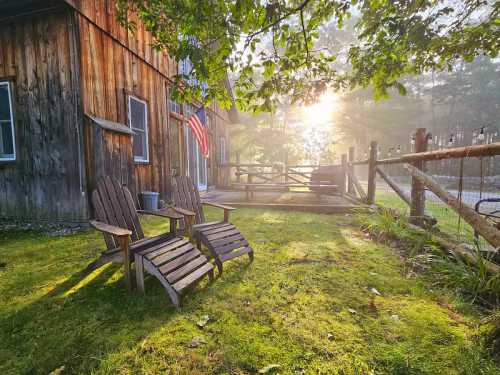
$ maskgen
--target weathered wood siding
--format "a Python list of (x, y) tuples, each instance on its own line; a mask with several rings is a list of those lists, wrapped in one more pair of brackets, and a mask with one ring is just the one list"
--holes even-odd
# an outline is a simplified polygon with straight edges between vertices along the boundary
[(68, 8), (22, 18), (10, 18), (0, 23), (0, 78), (11, 77), (13, 91), (17, 160), (10, 162), (0, 162), (0, 218), (13, 218), (22, 220), (81, 221), (87, 219), (87, 205), (83, 166), (80, 106), (77, 49), (74, 20)]
[(86, 130), (87, 171), (91, 190), (95, 185), (95, 180), (105, 175), (112, 175), (135, 191), (152, 190), (166, 195), (170, 186), (170, 169), (168, 151), (168, 123), (167, 92), (168, 80), (155, 68), (142, 58), (118, 41), (106, 31), (83, 15), (77, 15), (80, 30), (81, 68), (81, 82), (84, 112), (90, 115), (128, 125), (127, 110), (127, 95), (133, 95), (147, 102), (148, 118), (149, 163), (134, 163), (132, 153), (132, 137), (103, 130), (87, 123)]
[[(135, 34), (125, 30), (116, 20), (115, 0), (57, 0), (30, 2), (19, 0), (0, 24), (0, 78), (12, 79), (17, 160), (13, 162), (0, 162), (0, 218), (11, 218), (23, 220), (84, 221), (90, 216), (87, 196), (100, 176), (109, 175), (117, 177), (134, 191), (149, 190), (159, 191), (167, 198), (170, 190), (169, 129), (170, 119), (167, 102), (170, 77), (178, 71), (176, 62), (151, 47), (152, 38), (139, 21)], [(130, 136), (104, 130), (91, 124), (84, 113), (127, 125), (127, 93), (148, 101), (150, 163), (138, 164), (133, 162)], [(227, 135), (228, 113), (213, 105), (210, 109), (216, 127), (211, 152), (209, 176), (211, 185), (219, 185), (222, 177), (219, 167), (219, 136), (225, 133), (229, 152), (229, 139)], [(7, 14), (1, 14), (4, 4), (0, 3), (0, 18)], [(28, 13), (32, 16), (15, 16)]]
[(152, 46), (153, 39), (150, 33), (146, 31), (144, 26), (132, 12), (129, 16), (129, 21), (136, 23), (136, 30), (133, 32), (122, 27), (116, 19), (117, 13), (115, 4), (117, 0), (64, 0), (70, 5), (79, 13), (80, 17), (95, 25), (101, 32), (106, 34), (123, 47), (125, 48), (138, 58), (142, 60), (163, 75), (167, 77), (176, 72), (177, 66), (176, 62), (168, 57), (168, 54), (155, 50)]
[[(82, 98), (85, 113), (127, 125), (127, 95), (131, 94), (148, 102), (149, 150), (150, 159), (148, 163), (133, 163), (132, 158), (131, 137), (113, 133), (87, 126), (86, 131), (87, 170), (89, 185), (89, 189), (93, 188), (96, 180), (103, 175), (112, 175), (127, 185), (136, 193), (145, 190), (159, 191), (164, 199), (169, 197), (171, 182), (171, 168), (169, 155), (170, 117), (167, 101), (168, 97), (168, 88), (172, 82), (170, 78), (177, 72), (177, 63), (165, 53), (156, 51), (152, 46), (153, 38), (132, 13), (129, 18), (137, 25), (136, 31), (132, 32), (122, 27), (116, 20), (116, 12), (114, 0), (65, 0), (76, 9), (80, 32)], [(210, 110), (217, 125), (217, 134), (210, 164), (212, 175), (210, 183), (215, 185), (218, 178), (218, 135), (226, 131), (228, 119), (227, 112), (213, 105)]]

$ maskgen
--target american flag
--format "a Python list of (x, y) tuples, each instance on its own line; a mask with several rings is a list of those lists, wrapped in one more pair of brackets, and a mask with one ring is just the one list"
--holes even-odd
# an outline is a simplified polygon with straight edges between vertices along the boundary
[(201, 152), (204, 158), (208, 158), (209, 154), (208, 135), (208, 131), (206, 121), (206, 117), (204, 108), (202, 108), (190, 116), (188, 120), (188, 126), (193, 132), (195, 136)]

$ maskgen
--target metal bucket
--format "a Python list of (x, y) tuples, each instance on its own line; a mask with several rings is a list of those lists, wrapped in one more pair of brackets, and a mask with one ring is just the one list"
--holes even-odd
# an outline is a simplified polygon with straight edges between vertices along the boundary
[(159, 193), (157, 192), (148, 191), (144, 191), (141, 193), (142, 197), (143, 209), (149, 211), (154, 211), (158, 210), (158, 205)]

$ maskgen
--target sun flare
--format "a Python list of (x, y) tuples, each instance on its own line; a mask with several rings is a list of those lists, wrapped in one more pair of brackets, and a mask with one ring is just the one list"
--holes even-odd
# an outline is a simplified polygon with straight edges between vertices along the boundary
[(336, 94), (332, 92), (327, 92), (321, 96), (317, 102), (311, 105), (303, 107), (303, 116), (304, 120), (311, 124), (326, 124), (331, 122), (332, 115), (338, 103), (338, 98)]

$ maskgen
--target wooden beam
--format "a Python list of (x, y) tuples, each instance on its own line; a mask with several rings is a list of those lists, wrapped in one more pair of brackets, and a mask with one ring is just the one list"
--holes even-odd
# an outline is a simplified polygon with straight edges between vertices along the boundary
[(445, 203), (453, 209), (469, 224), (494, 247), (497, 248), (500, 246), (500, 230), (498, 230), (472, 208), (467, 205), (456, 198), (445, 190), (430, 176), (409, 164), (405, 164), (404, 166), (412, 176), (417, 179), (437, 196)]
[[(381, 159), (377, 161), (378, 165), (396, 164), (403, 163), (408, 163), (420, 160), (430, 161), (455, 158), (474, 157), (484, 157), (500, 155), (500, 142), (482, 145), (474, 145), (462, 147), (438, 150), (419, 153), (413, 153), (404, 155), (398, 158)], [(349, 165), (365, 165), (369, 164), (369, 159), (365, 160), (350, 162)]]
[(236, 170), (236, 175), (237, 183), (240, 183), (241, 181), (241, 176), (239, 164), (240, 164), (240, 154), (239, 151), (236, 155), (236, 161), (237, 165)]
[(350, 201), (346, 201), (342, 204), (299, 204), (301, 203), (293, 204), (267, 203), (243, 202), (229, 202), (223, 204), (229, 204), (234, 207), (241, 208), (255, 208), (272, 209), (307, 212), (330, 214), (337, 214), (354, 213), (363, 210), (369, 211), (369, 207), (362, 205), (350, 204)]
[[(428, 161), (445, 159), (471, 157), (483, 157), (500, 155), (500, 142), (482, 145), (474, 145), (462, 147), (415, 153), (404, 155), (398, 158), (394, 158), (378, 160), (378, 165), (416, 162), (420, 160)], [(367, 164), (367, 161), (354, 162), (353, 165), (362, 164)]]
[(393, 180), (378, 167), (377, 166), (376, 170), (380, 177), (385, 180), (388, 185), (395, 191), (402, 200), (410, 206), (411, 206), (411, 202), (410, 197), (408, 197), (406, 193), (400, 188), (397, 185), (394, 180)]
[(347, 173), (348, 179), (348, 188), (347, 190), (349, 194), (354, 195), (355, 193), (355, 189), (354, 184), (350, 176), (355, 174), (354, 173), (354, 166), (350, 163), (354, 162), (355, 156), (355, 151), (354, 147), (350, 147), (348, 153), (348, 159), (349, 163), (347, 167), (348, 169)]
[(288, 168), (289, 172), (289, 174), (299, 175), (299, 176), (310, 179), (312, 172), (301, 172), (294, 170), (296, 169)]
[(341, 194), (345, 194), (346, 192), (346, 186), (347, 166), (347, 154), (342, 154), (341, 157), (341, 161), (342, 179), (340, 189)]
[(360, 198), (364, 201), (366, 201), (366, 194), (363, 189), (356, 176), (349, 170), (347, 172), (351, 181), (352, 181), (357, 191)]
[[(411, 198), (410, 211), (411, 223), (419, 225), (420, 223), (420, 218), (423, 218), (425, 214), (425, 188), (422, 182), (414, 177), (412, 177), (411, 186)], [(415, 151), (418, 153), (424, 153), (427, 149), (426, 128), (418, 128), (415, 133), (414, 137), (415, 145)], [(417, 160), (412, 163), (414, 167), (420, 170), (424, 170), (424, 160)]]
[(370, 145), (370, 156), (368, 166), (368, 181), (367, 196), (366, 200), (368, 205), (374, 204), (375, 200), (376, 182), (376, 173), (378, 145), (377, 141), (372, 141)]

